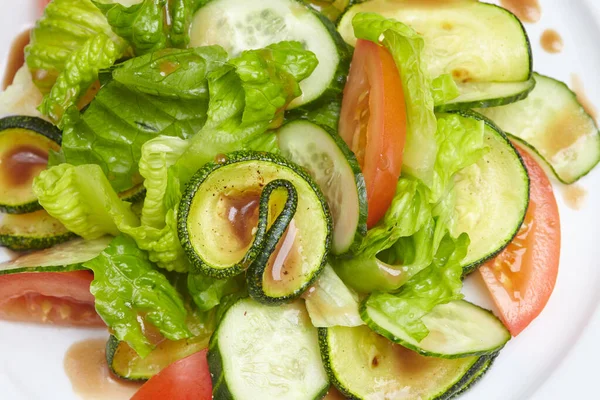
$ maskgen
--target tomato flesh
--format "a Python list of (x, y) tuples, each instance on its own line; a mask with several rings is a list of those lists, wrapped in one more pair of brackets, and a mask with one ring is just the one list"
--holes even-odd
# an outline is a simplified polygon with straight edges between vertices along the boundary
[(74, 271), (72, 272), (48, 272), (8, 274), (0, 276), (0, 319), (16, 321), (31, 322), (76, 326), (104, 326), (103, 322), (95, 311), (93, 295), (89, 292), (90, 284), (93, 279), (93, 274), (88, 271)]
[(340, 135), (355, 154), (363, 173), (366, 186), (368, 205), (367, 226), (372, 227), (381, 219), (389, 207), (394, 196), (397, 182), (400, 175), (406, 134), (406, 108), (400, 75), (393, 59), (388, 50), (378, 44), (365, 40), (358, 39), (344, 92), (339, 127)]
[(518, 149), (526, 165), (531, 180), (530, 201), (523, 225), (509, 246), (494, 259), (482, 266), (479, 270), (500, 312), (502, 320), (514, 337), (520, 334), (543, 310), (553, 291), (558, 273), (561, 240), (560, 221), (558, 208), (551, 183), (542, 169), (535, 160), (522, 149)]
[(131, 400), (161, 400), (165, 399), (174, 400), (208, 400), (212, 399), (212, 382), (207, 360), (207, 350), (202, 350), (178, 361), (170, 365), (161, 371), (145, 383), (132, 398)]

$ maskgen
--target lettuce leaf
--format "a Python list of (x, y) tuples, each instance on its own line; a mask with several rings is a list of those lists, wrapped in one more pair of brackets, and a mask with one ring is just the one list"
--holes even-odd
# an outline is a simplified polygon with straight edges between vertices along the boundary
[(408, 281), (397, 294), (377, 292), (368, 297), (365, 305), (373, 308), (392, 319), (415, 340), (420, 341), (430, 333), (421, 320), (421, 318), (430, 312), (435, 306), (460, 299), (464, 296), (460, 293), (462, 286), (462, 273), (461, 260), (466, 256), (470, 238), (464, 233), (456, 239), (451, 238), (450, 235), (445, 235), (439, 246), (431, 265)]
[(124, 235), (116, 237), (99, 256), (82, 265), (95, 273), (90, 289), (95, 298), (96, 310), (117, 338), (126, 342), (143, 358), (153, 350), (152, 344), (144, 334), (140, 319), (156, 327), (164, 337), (170, 340), (179, 340), (192, 336), (186, 324), (186, 310), (180, 296), (164, 275), (154, 269), (146, 254), (138, 248), (133, 240)]
[(290, 121), (301, 118), (305, 119), (322, 126), (328, 127), (337, 132), (341, 109), (341, 103), (342, 105), (341, 97), (337, 98), (333, 98), (317, 107), (301, 107), (293, 109), (286, 113), (286, 120)]
[(461, 94), (456, 83), (450, 74), (444, 74), (439, 76), (432, 81), (432, 93), (434, 101), (435, 106), (445, 104), (456, 98)]
[(67, 164), (63, 164), (43, 171), (35, 178), (32, 188), (40, 203), (48, 213), (63, 223), (67, 229), (88, 240), (98, 238), (108, 234), (115, 236), (120, 232), (119, 225), (126, 225), (135, 226), (139, 224), (138, 217), (130, 210), (130, 204), (120, 200), (98, 165), (88, 165), (74, 166)]
[(169, 35), (170, 43), (172, 47), (181, 48), (186, 48), (190, 41), (189, 33), (193, 15), (195, 10), (193, 2), (195, 0), (170, 0), (168, 6), (171, 23)]
[(95, 5), (104, 15), (115, 33), (127, 41), (133, 49), (136, 55), (141, 55), (155, 51), (167, 47), (167, 30), (164, 20), (164, 9), (168, 0), (144, 0), (139, 3), (132, 5), (128, 7), (121, 4), (112, 2), (108, 3), (101, 1), (92, 1)]
[(191, 49), (167, 49), (131, 59), (114, 67), (112, 74), (114, 80), (141, 93), (176, 99), (208, 99), (208, 86), (207, 77), (208, 73), (224, 65), (228, 57), (226, 52), (220, 46), (208, 46)]
[(110, 26), (103, 15), (90, 0), (54, 0), (45, 8), (43, 16), (37, 22), (31, 33), (31, 42), (25, 49), (26, 62), (32, 74), (34, 82), (43, 94), (48, 93), (59, 75), (64, 69), (72, 53), (82, 48), (87, 41), (99, 34), (103, 34), (109, 37), (120, 53), (126, 50), (128, 46), (126, 42), (113, 33)]
[(433, 171), (437, 150), (435, 137), (436, 129), (436, 118), (434, 112), (434, 101), (431, 86), (431, 80), (422, 61), (422, 54), (424, 46), (424, 39), (411, 28), (401, 22), (373, 13), (358, 13), (353, 19), (354, 34), (359, 39), (364, 39), (384, 45), (391, 53), (400, 72), (406, 105), (407, 117), (407, 131), (403, 162), (403, 171), (419, 179), (427, 185), (431, 185), (433, 178)]
[(239, 276), (227, 279), (217, 279), (198, 274), (189, 273), (187, 280), (187, 285), (189, 293), (197, 307), (201, 311), (208, 311), (220, 305), (223, 298), (228, 295), (239, 292), (244, 288), (244, 283), (243, 276)]
[(398, 182), (394, 199), (382, 220), (374, 227), (370, 229), (352, 258), (333, 260), (334, 267), (344, 282), (359, 291), (367, 293), (375, 291), (390, 292), (396, 291), (412, 277), (430, 265), (444, 237), (450, 229), (455, 208), (454, 177), (460, 170), (478, 161), (489, 150), (484, 142), (484, 125), (480, 122), (454, 114), (442, 114), (437, 117), (436, 146), (439, 150), (436, 156), (431, 183), (427, 186), (420, 180), (408, 175), (402, 176)]
[(122, 50), (106, 34), (99, 34), (85, 41), (82, 47), (72, 53), (67, 61), (63, 70), (58, 76), (49, 94), (45, 96), (40, 106), (40, 111), (56, 124), (62, 127), (60, 123), (65, 112), (70, 107), (75, 106), (80, 98), (98, 78), (98, 74), (101, 69), (110, 67), (116, 60), (122, 56)]

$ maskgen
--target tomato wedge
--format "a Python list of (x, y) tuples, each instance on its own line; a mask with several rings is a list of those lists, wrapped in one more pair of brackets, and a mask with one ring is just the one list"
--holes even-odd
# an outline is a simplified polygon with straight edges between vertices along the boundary
[(341, 136), (355, 154), (363, 173), (366, 185), (368, 208), (367, 226), (372, 227), (382, 218), (392, 201), (401, 171), (406, 132), (406, 108), (400, 75), (393, 59), (388, 50), (378, 44), (365, 40), (358, 40), (356, 46), (347, 82), (344, 91), (339, 127), (339, 132)]
[(71, 272), (38, 272), (9, 274), (0, 276), (0, 319), (76, 326), (104, 326), (103, 322), (96, 312), (94, 306), (94, 298), (90, 291), (90, 284), (93, 279), (93, 274), (88, 271), (75, 271)]
[(522, 227), (509, 246), (494, 259), (482, 266), (479, 270), (500, 311), (502, 320), (513, 336), (517, 336), (542, 312), (552, 293), (557, 279), (560, 254), (561, 236), (559, 212), (551, 183), (542, 169), (534, 159), (523, 150), (518, 148), (527, 168), (531, 180), (530, 203)]
[(145, 383), (132, 398), (131, 400), (161, 400), (165, 399), (174, 400), (212, 400), (212, 383), (207, 360), (207, 350), (203, 350), (180, 360), (170, 365), (161, 371)]

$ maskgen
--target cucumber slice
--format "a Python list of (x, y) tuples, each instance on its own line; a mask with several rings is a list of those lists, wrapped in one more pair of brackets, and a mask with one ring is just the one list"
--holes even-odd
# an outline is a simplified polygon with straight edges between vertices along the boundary
[(301, 302), (295, 302), (277, 307), (271, 307), (260, 304), (250, 299), (243, 299), (236, 302), (225, 314), (211, 340), (208, 356), (208, 361), (213, 381), (213, 398), (242, 400), (269, 399), (285, 400), (290, 399), (322, 399), (328, 390), (329, 383), (320, 357), (317, 330), (311, 324), (307, 313)]
[(595, 121), (578, 102), (575, 94), (563, 82), (535, 73), (534, 78), (538, 84), (526, 100), (506, 106), (482, 110), (480, 112), (495, 122), (500, 128), (524, 142), (529, 149), (541, 157), (560, 181), (567, 184), (574, 183), (593, 169), (600, 160), (600, 136)]
[(52, 217), (44, 210), (40, 210), (31, 213), (23, 214), (0, 214), (0, 245), (5, 246), (13, 250), (26, 250), (45, 249), (66, 241), (75, 237), (73, 233), (68, 231), (58, 220)]
[[(439, 110), (460, 109), (477, 106), (483, 107), (499, 103), (505, 104), (523, 97), (528, 85), (523, 83), (530, 79), (532, 74), (532, 57), (531, 48), (527, 34), (518, 18), (508, 11), (495, 5), (475, 1), (449, 2), (438, 2), (434, 8), (427, 2), (411, 0), (390, 1), (386, 0), (372, 0), (351, 6), (338, 23), (338, 30), (347, 43), (354, 46), (356, 41), (352, 24), (352, 20), (358, 12), (374, 12), (400, 21), (410, 26), (424, 37), (423, 63), (427, 66), (429, 75), (433, 78), (449, 73), (459, 85), (462, 95), (447, 107), (441, 106)], [(495, 85), (491, 83), (513, 83), (510, 85)]]
[(285, 125), (278, 131), (278, 140), (282, 155), (306, 169), (315, 180), (323, 192), (331, 211), (334, 226), (333, 233), (332, 250), (333, 254), (338, 255), (351, 251), (353, 246), (359, 244), (366, 233), (367, 204), (366, 191), (364, 179), (356, 158), (341, 138), (335, 133), (326, 128), (319, 126), (308, 121), (298, 120)]
[(334, 25), (325, 17), (299, 0), (263, 0), (259, 1), (235, 0), (212, 0), (197, 11), (193, 19), (190, 35), (190, 46), (221, 45), (232, 57), (245, 50), (261, 48), (285, 40), (294, 40), (302, 43), (317, 56), (319, 63), (312, 75), (300, 83), (302, 95), (291, 103), (288, 108), (293, 108), (310, 103), (322, 97), (326, 98), (342, 92), (351, 59), (349, 49), (337, 32)]
[(267, 303), (280, 303), (297, 297), (315, 281), (325, 264), (331, 241), (332, 222), (327, 205), (317, 185), (303, 169), (274, 154), (253, 152), (230, 153), (222, 163), (209, 163), (192, 178), (183, 196), (179, 211), (179, 238), (186, 253), (198, 271), (216, 278), (224, 278), (236, 275), (247, 269), (247, 282), (250, 295), (259, 301)]
[(42, 208), (32, 190), (32, 182), (47, 165), (49, 151), (56, 151), (60, 150), (61, 133), (54, 125), (37, 117), (21, 116), (12, 116), (0, 119), (0, 212), (15, 214), (29, 213)]
[(462, 262), (465, 274), (472, 272), (480, 265), (495, 256), (510, 243), (521, 227), (529, 202), (529, 177), (520, 156), (502, 131), (486, 118), (473, 112), (456, 112), (463, 117), (483, 120), (485, 124), (485, 143), (491, 150), (476, 163), (459, 172), (455, 179), (454, 193), (456, 197), (455, 216), (450, 227), (452, 235), (456, 237), (463, 232), (467, 233), (471, 240), (467, 255)]
[(436, 106), (435, 108), (436, 112), (443, 112), (457, 110), (468, 110), (474, 108), (481, 108), (496, 107), (517, 102), (524, 99), (529, 95), (536, 85), (536, 82), (534, 78), (521, 82), (512, 82), (470, 83), (458, 84), (460, 96), (448, 103)]
[(397, 399), (401, 398), (426, 400), (439, 398), (449, 391), (455, 390), (458, 383), (462, 386), (479, 361), (481, 357), (468, 357), (456, 359), (445, 359), (421, 356), (417, 353), (396, 344), (377, 334), (366, 326), (351, 328), (343, 327), (319, 328), (319, 336), (323, 361), (332, 382), (341, 393), (352, 399)]
[(24, 254), (15, 259), (0, 264), (0, 275), (25, 272), (60, 272), (80, 270), (84, 269), (82, 264), (98, 256), (108, 245), (112, 238), (107, 236), (102, 238), (88, 241), (81, 239), (77, 239), (48, 248), (49, 249)]
[(510, 340), (511, 335), (501, 322), (492, 313), (466, 301), (460, 300), (436, 306), (430, 313), (423, 317), (422, 321), (429, 330), (429, 335), (419, 342), (410, 337), (406, 332), (387, 316), (363, 303), (361, 310), (361, 317), (371, 329), (392, 341), (425, 356), (444, 358), (458, 358), (496, 353)]
[(456, 385), (455, 390), (451, 390), (444, 396), (438, 400), (447, 400), (455, 398), (459, 396), (465, 392), (470, 389), (478, 382), (482, 379), (484, 375), (488, 372), (496, 358), (497, 358), (498, 354), (494, 354), (489, 356), (481, 357), (477, 364), (473, 367), (470, 373), (466, 375), (466, 379), (459, 383), (461, 384)]

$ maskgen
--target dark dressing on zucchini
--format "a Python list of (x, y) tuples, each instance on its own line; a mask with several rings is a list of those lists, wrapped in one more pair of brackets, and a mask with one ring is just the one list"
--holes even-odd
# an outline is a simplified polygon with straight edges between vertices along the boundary
[(296, 244), (298, 235), (298, 229), (293, 219), (278, 243), (276, 250), (270, 256), (265, 275), (265, 280), (269, 287), (274, 287), (278, 286), (285, 287), (287, 283), (292, 283), (301, 271), (302, 265), (302, 259), (301, 251)]
[(24, 55), (24, 49), (27, 44), (29, 44), (30, 38), (30, 28), (21, 33), (13, 40), (7, 60), (7, 64), (3, 79), (2, 90), (5, 90), (12, 82), (17, 72), (25, 62)]
[(111, 400), (128, 399), (138, 390), (141, 385), (140, 383), (127, 382), (119, 380), (111, 374), (106, 361), (105, 351), (106, 343), (106, 339), (91, 339), (75, 343), (70, 347), (65, 355), (64, 362), (64, 369), (71, 382), (74, 392), (83, 398), (98, 400)]
[(564, 44), (562, 38), (558, 32), (554, 30), (550, 29), (546, 29), (543, 33), (540, 40), (541, 45), (544, 50), (549, 53), (559, 53), (564, 49)]
[(580, 77), (576, 74), (571, 74), (571, 88), (576, 95), (578, 101), (587, 113), (595, 120), (597, 120), (598, 113), (596, 108), (591, 101), (587, 96), (585, 92), (584, 85)]
[(507, 9), (516, 15), (520, 20), (524, 22), (533, 23), (538, 22), (541, 17), (541, 7), (539, 4), (538, 0), (501, 0), (500, 3), (503, 7)]
[(8, 182), (15, 186), (21, 186), (26, 184), (30, 185), (33, 178), (38, 175), (41, 170), (46, 168), (48, 161), (48, 155), (46, 151), (30, 145), (24, 144), (19, 147), (15, 147), (3, 155), (0, 161), (0, 166), (3, 175)]
[(243, 247), (250, 245), (254, 235), (254, 231), (258, 223), (258, 213), (260, 198), (260, 193), (252, 191), (242, 192), (243, 193), (221, 195), (221, 200), (224, 202), (226, 217), (230, 224), (233, 231)]

